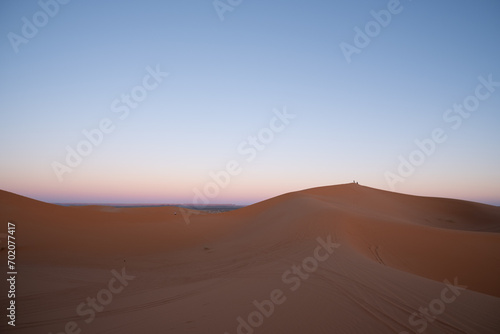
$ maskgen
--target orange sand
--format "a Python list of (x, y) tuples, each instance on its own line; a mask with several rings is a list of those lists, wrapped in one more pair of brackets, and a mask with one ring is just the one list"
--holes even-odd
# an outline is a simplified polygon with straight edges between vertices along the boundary
[[(500, 333), (500, 208), (466, 201), (412, 196), (388, 192), (353, 184), (311, 189), (287, 194), (231, 212), (210, 214), (170, 207), (145, 208), (65, 207), (40, 202), (0, 190), (0, 236), (5, 236), (8, 221), (16, 223), (17, 305), (16, 328), (8, 326), (5, 314), (0, 324), (0, 332), (27, 333), (166, 333), (401, 333)], [(127, 275), (134, 276), (120, 292), (109, 294), (109, 282), (123, 269)], [(91, 320), (86, 298), (107, 297), (113, 297)], [(336, 246), (331, 253), (317, 241), (318, 237), (325, 242), (330, 238)], [(0, 301), (3, 311), (7, 305), (6, 284), (4, 280)], [(446, 286), (445, 280), (468, 288), (453, 290)], [(6, 264), (7, 250), (3, 248), (1, 261)], [(84, 316), (75, 311), (83, 303)], [(429, 316), (418, 315), (423, 307)], [(302, 274), (292, 272), (295, 264)], [(114, 278), (115, 288), (120, 284)]]

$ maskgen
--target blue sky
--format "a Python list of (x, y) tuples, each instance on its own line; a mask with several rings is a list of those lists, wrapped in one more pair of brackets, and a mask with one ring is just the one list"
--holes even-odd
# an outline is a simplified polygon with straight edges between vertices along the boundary
[[(485, 81), (500, 82), (500, 4), (496, 1), (319, 1), (218, 1), (218, 5), (232, 8), (219, 15), (212, 1), (69, 1), (66, 5), (53, 0), (27, 1), (3, 1), (0, 5), (0, 122), (1, 189), (52, 202), (192, 203), (197, 190), (204, 195), (200, 202), (249, 204), (290, 191), (357, 180), (364, 185), (411, 194), (452, 197), (500, 205), (500, 112), (500, 86), (482, 87), (483, 100), (474, 99), (476, 88)], [(74, 150), (87, 139), (81, 131), (91, 131), (107, 118), (112, 127), (74, 168), (67, 165), (67, 146)], [(415, 141), (428, 139), (435, 128), (442, 129), (446, 140), (436, 144), (430, 155), (414, 153), (416, 163), (409, 175), (399, 173), (401, 157), (407, 161), (417, 148)], [(466, 101), (479, 102), (455, 130), (456, 121), (443, 119), (447, 110)], [(347, 61), (340, 43), (355, 44), (356, 26), (371, 40)], [(278, 112), (294, 116), (285, 124), (269, 138), (269, 128)], [(134, 92), (146, 92), (134, 108), (126, 107), (123, 97)], [(144, 81), (152, 85), (151, 71), (165, 72), (152, 90), (144, 90)], [(376, 22), (372, 12), (391, 15), (385, 27)], [(222, 172), (232, 160), (238, 162), (238, 173)], [(112, 103), (130, 110), (123, 120)], [(248, 162), (241, 150), (255, 150), (255, 158)], [(38, 30), (26, 39), (26, 21)], [(253, 147), (248, 136), (268, 138)], [(72, 170), (63, 174), (55, 172), (54, 163)], [(12, 43), (13, 33), (27, 43)], [(209, 173), (223, 175), (218, 184)], [(367, 26), (380, 29), (366, 32)]]

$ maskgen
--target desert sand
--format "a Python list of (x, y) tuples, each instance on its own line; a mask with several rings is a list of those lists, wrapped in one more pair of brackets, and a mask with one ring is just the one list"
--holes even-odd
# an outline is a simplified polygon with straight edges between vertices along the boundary
[[(173, 207), (119, 208), (98, 206), (66, 207), (41, 202), (4, 191), (0, 192), (0, 236), (5, 237), (7, 222), (16, 223), (16, 260), (17, 268), (16, 299), (16, 327), (9, 326), (4, 314), (0, 323), (0, 332), (27, 333), (274, 333), (500, 333), (500, 207), (452, 199), (421, 197), (388, 192), (355, 184), (310, 189), (286, 194), (234, 211), (212, 214)], [(7, 296), (2, 292), (0, 300), (3, 311), (7, 306)], [(0, 251), (2, 262), (6, 263), (7, 251), (6, 247)], [(4, 279), (2, 291), (8, 289)]]

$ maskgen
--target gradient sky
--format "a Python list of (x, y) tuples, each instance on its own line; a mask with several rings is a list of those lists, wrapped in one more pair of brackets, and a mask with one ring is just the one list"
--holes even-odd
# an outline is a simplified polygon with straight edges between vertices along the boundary
[[(401, 157), (408, 159), (417, 148), (415, 141), (430, 138), (434, 129), (441, 128), (447, 140), (437, 144), (429, 156), (412, 155), (422, 163), (393, 187), (394, 191), (420, 195), (458, 198), (500, 205), (500, 86), (480, 89), (481, 94), (489, 93), (458, 127), (457, 114), (445, 114), (456, 104), (473, 101), (481, 77), (500, 82), (500, 2), (494, 0), (474, 1), (401, 1), (398, 7), (393, 1), (245, 0), (219, 16), (211, 1), (95, 1), (71, 1), (56, 8), (53, 0), (42, 0), (53, 17), (39, 12), (43, 9), (38, 1), (5, 0), (0, 3), (0, 154), (1, 158), (0, 189), (51, 202), (191, 203), (197, 188), (212, 203), (249, 204), (290, 191), (357, 180), (360, 184), (390, 190), (386, 172), (397, 173)], [(67, 146), (74, 149), (86, 138), (81, 131), (97, 128), (103, 119), (109, 119), (114, 126), (79, 164), (59, 180), (52, 166), (55, 161), (66, 165)], [(126, 106), (120, 100), (123, 94), (129, 94), (156, 67), (169, 74), (122, 120), (116, 108)], [(371, 11), (378, 12), (396, 7), (385, 27), (370, 31), (370, 43), (357, 49), (348, 62), (340, 46), (343, 42), (355, 46), (356, 27), (377, 29)], [(239, 163), (238, 175), (231, 175), (227, 186), (214, 185), (209, 173), (223, 170), (230, 161)], [(23, 27), (36, 21), (39, 25), (37, 33), (24, 28), (29, 38), (13, 47), (12, 36), (24, 38)], [(248, 137), (260, 134), (267, 142), (253, 155)], [(286, 125), (274, 120), (277, 111), (295, 115)], [(272, 124), (277, 131), (264, 130)]]

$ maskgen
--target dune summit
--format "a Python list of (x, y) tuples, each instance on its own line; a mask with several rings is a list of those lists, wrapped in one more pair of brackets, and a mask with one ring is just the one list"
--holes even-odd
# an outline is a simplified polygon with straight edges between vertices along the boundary
[[(0, 332), (32, 333), (320, 333), (500, 333), (500, 207), (452, 199), (420, 197), (388, 192), (354, 184), (348, 184), (304, 190), (283, 195), (240, 209), (222, 213), (209, 213), (173, 207), (117, 208), (99, 206), (67, 207), (44, 203), (4, 191), (0, 191), (0, 217), (4, 228), (0, 233), (2, 262), (7, 263), (6, 233), (8, 221), (16, 225), (16, 327), (9, 326), (5, 315), (0, 325)], [(9, 306), (6, 294), (2, 293), (0, 300), (3, 311)], [(9, 282), (4, 280), (2, 291), (9, 291)]]

